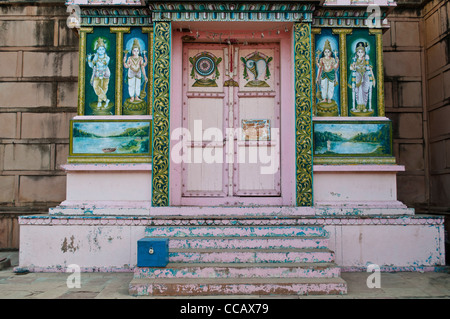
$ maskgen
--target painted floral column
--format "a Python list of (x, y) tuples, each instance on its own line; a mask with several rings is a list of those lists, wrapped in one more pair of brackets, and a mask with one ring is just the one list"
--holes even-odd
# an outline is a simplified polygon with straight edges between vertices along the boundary
[(296, 143), (296, 202), (297, 206), (313, 206), (312, 181), (312, 173), (313, 169), (312, 160), (312, 139), (311, 135), (312, 131), (311, 106), (311, 27), (309, 23), (299, 23), (294, 25), (294, 46), (295, 68), (295, 113)]
[(152, 185), (152, 206), (169, 206), (169, 141), (170, 143), (169, 128), (170, 94), (170, 66), (171, 62), (170, 58), (171, 50), (171, 22), (154, 22), (154, 33), (153, 50), (154, 54), (153, 75), (153, 140), (152, 175), (153, 176)]

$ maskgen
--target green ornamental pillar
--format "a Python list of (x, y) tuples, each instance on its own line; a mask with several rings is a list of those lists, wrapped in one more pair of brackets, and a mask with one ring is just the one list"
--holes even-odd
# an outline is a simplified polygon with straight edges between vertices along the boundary
[(296, 132), (295, 136), (296, 152), (296, 206), (313, 206), (313, 168), (312, 145), (312, 89), (311, 28), (310, 23), (296, 23), (294, 26), (294, 46), (295, 80), (295, 128)]
[(154, 22), (153, 61), (153, 135), (152, 180), (152, 206), (156, 207), (169, 206), (169, 168), (170, 156), (169, 152), (170, 138), (170, 77), (171, 55), (171, 22), (161, 21), (163, 22)]

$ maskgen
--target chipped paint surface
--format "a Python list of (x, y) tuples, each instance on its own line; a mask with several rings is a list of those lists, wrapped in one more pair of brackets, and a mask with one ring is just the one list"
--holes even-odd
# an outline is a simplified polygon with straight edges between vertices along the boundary
[(134, 274), (134, 278), (138, 279), (147, 278), (272, 278), (288, 278), (305, 277), (312, 278), (335, 277), (339, 277), (341, 272), (340, 268), (331, 264), (312, 264), (308, 265), (304, 264), (278, 265), (256, 264), (251, 267), (238, 267), (235, 265), (225, 264), (210, 265), (184, 266), (181, 264), (172, 264), (165, 268), (136, 268)]
[(323, 228), (315, 226), (279, 226), (269, 227), (261, 225), (262, 226), (237, 227), (239, 226), (225, 227), (214, 227), (216, 226), (204, 227), (147, 227), (146, 232), (147, 237), (161, 236), (172, 237), (182, 237), (199, 236), (238, 237), (247, 236), (251, 237), (264, 236), (280, 236), (284, 237), (295, 236), (319, 236), (324, 234)]
[(61, 251), (65, 252), (63, 253), (70, 252), (74, 252), (80, 247), (74, 243), (75, 239), (73, 235), (72, 235), (68, 241), (66, 237), (64, 239), (61, 247)]
[[(294, 250), (329, 248), (334, 251), (335, 264), (351, 271), (364, 268), (368, 261), (377, 263), (382, 269), (432, 271), (445, 263), (443, 218), (438, 216), (367, 216), (363, 218), (356, 216), (335, 216), (331, 217), (315, 216), (302, 217), (289, 215), (276, 218), (266, 217), (226, 218), (222, 217), (208, 218), (195, 217), (107, 216), (89, 215), (80, 216), (40, 215), (20, 217), (21, 236), (20, 263), (19, 267), (27, 268), (34, 272), (49, 271), (63, 271), (70, 263), (76, 263), (85, 271), (132, 271), (136, 264), (136, 241), (145, 236), (147, 228), (159, 228), (147, 233), (170, 237), (169, 243), (171, 252), (178, 251), (174, 257), (179, 259), (186, 258), (193, 260), (198, 257), (213, 259), (219, 255), (189, 255), (185, 250), (194, 249), (232, 249), (236, 250), (264, 248), (272, 251), (278, 248), (293, 252), (291, 254), (265, 255), (261, 253), (243, 255), (244, 251), (238, 256), (255, 261), (259, 258), (270, 258), (276, 262), (285, 259), (294, 261), (303, 258)], [(188, 235), (196, 232), (200, 234), (218, 234), (218, 236), (191, 237), (187, 236), (175, 237), (174, 233)], [(328, 238), (319, 238), (311, 233), (317, 233), (319, 226), (328, 234)], [(230, 230), (220, 235), (221, 227), (233, 227), (234, 233)], [(185, 231), (189, 225), (198, 229), (192, 232)], [(198, 230), (199, 227), (214, 227), (208, 231)], [(263, 231), (271, 232), (272, 236), (264, 236)], [(233, 259), (232, 253), (228, 253), (227, 259)], [(303, 236), (292, 237), (296, 233)], [(362, 233), (361, 242), (357, 241)], [(163, 228), (169, 232), (164, 234)], [(245, 233), (250, 235), (244, 238)]]

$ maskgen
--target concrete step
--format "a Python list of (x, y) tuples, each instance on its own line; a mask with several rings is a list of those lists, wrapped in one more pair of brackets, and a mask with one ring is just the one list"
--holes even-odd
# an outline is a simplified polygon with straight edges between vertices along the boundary
[(224, 278), (205, 279), (191, 278), (157, 278), (155, 279), (145, 278), (143, 279), (133, 279), (129, 285), (129, 294), (136, 296), (144, 296), (148, 295), (157, 296), (203, 296), (226, 295), (311, 295), (334, 294), (347, 294), (347, 286), (345, 282), (342, 278)]
[(191, 237), (169, 237), (169, 249), (186, 249), (190, 248), (199, 249), (204, 249), (208, 248), (213, 249), (234, 249), (257, 248), (263, 248), (270, 249), (274, 248), (299, 249), (311, 249), (328, 248), (328, 239), (321, 236), (310, 236), (286, 238), (282, 238), (278, 237), (274, 238), (260, 236), (258, 237), (245, 237), (241, 238), (231, 237), (209, 237), (205, 238)]
[(232, 226), (149, 226), (145, 228), (145, 237), (262, 237), (281, 237), (304, 236), (328, 236), (328, 234), (321, 226)]
[(165, 268), (137, 267), (134, 272), (134, 279), (153, 278), (262, 278), (271, 278), (275, 277), (280, 278), (295, 278), (299, 277), (310, 278), (331, 278), (340, 276), (340, 269), (335, 263), (287, 263), (283, 264), (263, 263), (243, 263), (239, 264), (233, 263), (200, 263), (196, 264), (176, 263), (169, 263)]
[(328, 249), (241, 249), (237, 250), (235, 249), (173, 249), (169, 251), (169, 262), (180, 263), (178, 262), (189, 263), (239, 263), (280, 263), (303, 262), (334, 262), (334, 252)]

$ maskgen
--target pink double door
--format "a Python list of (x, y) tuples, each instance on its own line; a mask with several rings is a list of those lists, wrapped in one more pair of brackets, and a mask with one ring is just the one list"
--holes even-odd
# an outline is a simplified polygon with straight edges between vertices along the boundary
[(182, 109), (183, 143), (181, 166), (181, 204), (213, 206), (218, 205), (282, 205), (280, 170), (281, 139), (282, 131), (280, 125), (280, 51), (278, 43), (251, 44), (247, 45), (221, 44), (204, 44), (197, 43), (183, 45), (183, 105)]

